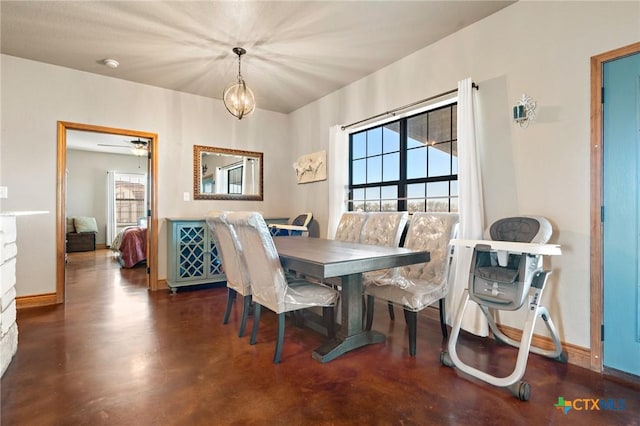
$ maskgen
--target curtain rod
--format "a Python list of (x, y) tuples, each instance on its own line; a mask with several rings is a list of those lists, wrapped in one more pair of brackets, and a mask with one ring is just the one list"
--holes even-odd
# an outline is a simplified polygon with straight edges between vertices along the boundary
[[(386, 112), (382, 113), (345, 125), (341, 126), (341, 130), (345, 130), (356, 125), (378, 118), (383, 117), (389, 115), (395, 115), (396, 112), (433, 100), (456, 92), (459, 90), (456, 88), (418, 101), (396, 108)], [(479, 87), (476, 83), (472, 82), (472, 88), (479, 89)]]

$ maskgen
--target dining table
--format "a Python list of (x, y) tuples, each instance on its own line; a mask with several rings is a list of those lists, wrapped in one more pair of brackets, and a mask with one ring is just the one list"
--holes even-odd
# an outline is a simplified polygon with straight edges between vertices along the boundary
[(334, 337), (327, 340), (312, 353), (313, 358), (324, 363), (332, 360), (348, 352), (367, 345), (384, 342), (385, 334), (372, 330), (365, 330), (363, 315), (363, 273), (378, 270), (426, 262), (431, 259), (428, 251), (396, 247), (391, 247), (300, 236), (274, 237), (274, 242), (283, 268), (321, 281), (333, 277), (341, 277), (341, 324)]

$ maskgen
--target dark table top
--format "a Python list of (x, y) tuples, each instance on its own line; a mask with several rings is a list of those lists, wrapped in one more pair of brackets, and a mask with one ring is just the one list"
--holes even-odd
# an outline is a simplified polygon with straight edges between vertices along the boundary
[(430, 257), (428, 252), (402, 248), (380, 246), (316, 238), (302, 237), (275, 237), (274, 241), (284, 269), (290, 269), (319, 278), (335, 277), (419, 263), (428, 262)]

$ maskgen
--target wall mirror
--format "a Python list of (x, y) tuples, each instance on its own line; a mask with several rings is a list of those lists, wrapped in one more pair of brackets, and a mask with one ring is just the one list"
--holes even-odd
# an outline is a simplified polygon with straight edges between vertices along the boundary
[(194, 145), (194, 199), (251, 200), (263, 201), (263, 153), (206, 146)]

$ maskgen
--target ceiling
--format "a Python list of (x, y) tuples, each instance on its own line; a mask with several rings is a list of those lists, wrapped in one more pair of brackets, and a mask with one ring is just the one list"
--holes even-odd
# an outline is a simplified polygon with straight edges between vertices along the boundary
[[(117, 135), (87, 131), (68, 129), (66, 133), (66, 145), (67, 149), (72, 150), (93, 151), (93, 152), (135, 156), (144, 156), (147, 152), (145, 144), (149, 140), (137, 138), (133, 136)], [(137, 142), (142, 140), (142, 143)]]
[[(237, 56), (230, 50), (236, 45), (248, 50), (242, 61), (242, 76), (255, 93), (258, 108), (288, 113), (374, 72), (515, 2), (512, 1), (250, 1), (84, 1), (1, 1), (1, 53), (164, 88), (220, 99), (225, 86), (236, 79), (237, 73)], [(107, 58), (116, 59), (121, 65), (115, 69), (106, 67), (102, 61)]]

